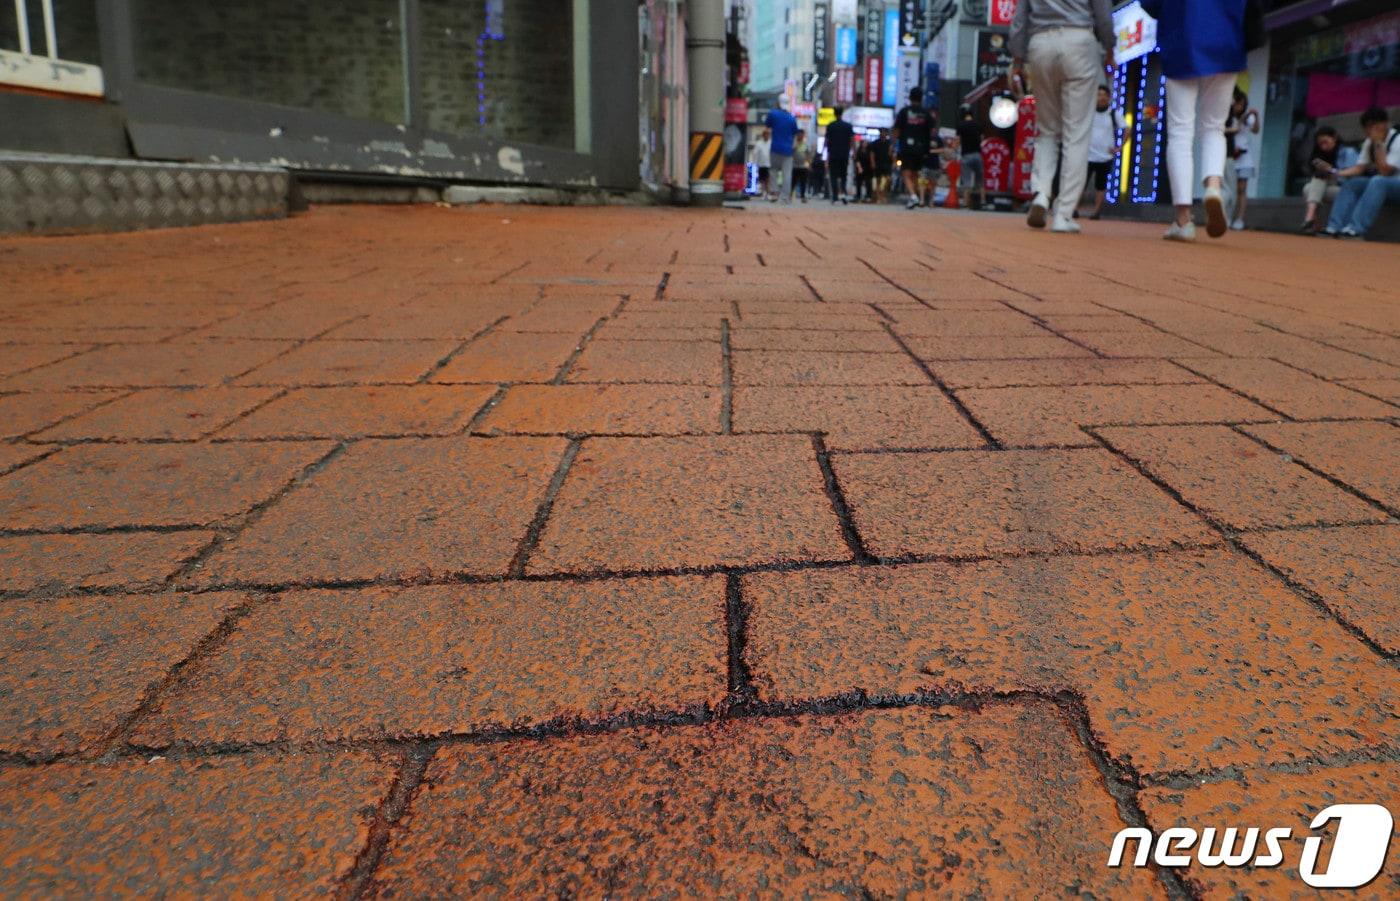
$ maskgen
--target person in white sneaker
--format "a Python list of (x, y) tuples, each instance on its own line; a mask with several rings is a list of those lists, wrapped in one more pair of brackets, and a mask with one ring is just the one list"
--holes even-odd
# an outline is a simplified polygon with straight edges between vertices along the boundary
[(1167, 165), (1176, 217), (1164, 237), (1169, 240), (1190, 241), (1196, 237), (1191, 214), (1195, 183), (1193, 142), (1198, 136), (1201, 147), (1201, 168), (1208, 235), (1221, 238), (1229, 228), (1221, 189), (1226, 161), (1226, 138), (1224, 130), (1238, 74), (1246, 68), (1246, 0), (1142, 0), (1142, 9), (1158, 21), (1158, 40), (1167, 87)]
[(1032, 227), (1044, 227), (1056, 172), (1061, 176), (1060, 192), (1056, 200), (1051, 231), (1076, 234), (1081, 229), (1073, 219), (1086, 179), (1095, 100), (1102, 68), (1111, 66), (1116, 42), (1110, 0), (1020, 0), (1013, 15), (1009, 43), (1013, 55), (1012, 80), (1021, 78), (1023, 66), (1028, 68), (1036, 101), (1036, 122), (1038, 130), (1031, 183), (1035, 192), (1026, 221)]

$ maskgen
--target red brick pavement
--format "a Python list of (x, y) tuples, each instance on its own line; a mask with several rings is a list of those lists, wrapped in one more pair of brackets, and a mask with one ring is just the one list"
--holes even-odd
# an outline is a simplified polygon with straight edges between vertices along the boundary
[[(1299, 891), (1297, 840), (1280, 869), (1108, 869), (1108, 845), (1123, 826), (1293, 826), (1298, 839), (1328, 802), (1400, 804), (1400, 296), (1400, 256), (1385, 248), (1243, 233), (1193, 247), (1162, 245), (1153, 227), (1102, 223), (1078, 239), (1030, 232), (1013, 216), (864, 212), (481, 209), (327, 208), (284, 222), (119, 236), (0, 242), (0, 891), (4, 895), (263, 894), (574, 896), (691, 894), (1258, 895)], [(1400, 862), (1366, 890), (1400, 892)]]

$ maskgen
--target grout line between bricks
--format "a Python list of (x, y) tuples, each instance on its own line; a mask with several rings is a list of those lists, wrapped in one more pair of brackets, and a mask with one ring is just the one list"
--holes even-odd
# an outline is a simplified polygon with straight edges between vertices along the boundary
[(1002, 444), (976, 417), (957, 394), (941, 379), (925, 361), (918, 357), (904, 340), (889, 323), (884, 323), (885, 330), (900, 348), (953, 405), (966, 422), (971, 425), (990, 447), (1000, 449)]
[(436, 743), (407, 748), (396, 777), (389, 791), (375, 812), (365, 844), (358, 853), (353, 867), (336, 893), (337, 901), (355, 901), (369, 895), (373, 877), (386, 850), (394, 828), (405, 815), (423, 780), (428, 766), (437, 749)]
[(720, 433), (726, 435), (733, 434), (733, 355), (729, 319), (724, 317), (721, 321), (722, 389), (720, 420)]
[(748, 618), (749, 610), (743, 596), (741, 575), (731, 573), (726, 575), (726, 614), (725, 618), (727, 635), (727, 710), (732, 711), (746, 708), (756, 703), (757, 697), (746, 655), (748, 638)]
[(448, 366), (450, 362), (477, 341), (494, 331), (512, 317), (508, 314), (502, 316), (464, 340), (460, 344), (431, 366), (425, 373), (415, 380), (414, 384), (425, 384), (435, 375)]
[(855, 561), (863, 563), (871, 563), (876, 560), (867, 550), (854, 522), (849, 506), (831, 463), (830, 454), (826, 447), (824, 437), (819, 433), (813, 433), (811, 437), (814, 452), (822, 474), (826, 493), (840, 525), (842, 536)]
[(1350, 485), (1344, 481), (1307, 462), (1299, 457), (1246, 430), (1238, 425), (1230, 424), (1230, 429), (1276, 454), (1287, 457), (1289, 461), (1318, 476), (1340, 489), (1391, 517), (1400, 518), (1400, 510), (1389, 507), (1386, 503)]
[(564, 451), (533, 519), (518, 547), (507, 570), (509, 577), (519, 579), (524, 576), (527, 564), (540, 539), (556, 498), (582, 445), (582, 439), (573, 438), (569, 442)]

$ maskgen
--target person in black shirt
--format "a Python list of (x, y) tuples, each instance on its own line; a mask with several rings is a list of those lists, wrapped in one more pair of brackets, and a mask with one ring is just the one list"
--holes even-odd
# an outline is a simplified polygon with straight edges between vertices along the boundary
[(847, 203), (846, 190), (846, 183), (854, 134), (852, 126), (841, 119), (844, 108), (837, 105), (834, 110), (836, 119), (827, 126), (825, 135), (828, 167), (832, 193), (831, 202)]
[[(985, 205), (985, 185), (983, 161), (981, 154), (982, 128), (971, 108), (963, 105), (960, 111), (960, 120), (957, 131), (962, 168), (961, 185), (969, 189), (976, 187), (979, 195), (979, 208)], [(967, 193), (969, 207), (972, 206), (970, 189)]]
[(880, 129), (879, 137), (868, 145), (873, 177), (874, 198), (876, 203), (883, 204), (888, 195), (892, 170), (891, 142), (888, 129)]
[(897, 113), (894, 130), (902, 176), (908, 195), (905, 208), (912, 209), (920, 204), (919, 174), (924, 167), (931, 148), (933, 133), (932, 117), (922, 106), (923, 90), (916, 86), (909, 91), (909, 103)]

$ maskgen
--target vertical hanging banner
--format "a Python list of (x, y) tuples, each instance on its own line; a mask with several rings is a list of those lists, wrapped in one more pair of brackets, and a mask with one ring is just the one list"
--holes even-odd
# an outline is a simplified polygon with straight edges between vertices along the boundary
[(919, 84), (921, 52), (917, 48), (911, 47), (901, 47), (898, 55), (896, 95), (901, 101), (908, 96), (910, 90)]
[(878, 55), (865, 57), (865, 91), (864, 100), (869, 105), (880, 105), (883, 91), (884, 76), (882, 58)]
[(743, 194), (747, 177), (745, 167), (747, 146), (746, 135), (748, 111), (748, 101), (744, 98), (730, 98), (726, 100), (725, 113), (723, 185), (725, 192), (731, 194)]
[(830, 31), (829, 6), (824, 2), (816, 2), (813, 6), (813, 57), (814, 67), (819, 77), (825, 77), (829, 70), (829, 41)]
[(921, 30), (923, 26), (921, 0), (899, 0), (899, 42), (901, 47), (919, 47)]
[(1002, 137), (984, 137), (981, 146), (984, 168), (984, 176), (985, 190), (990, 193), (1004, 193), (1008, 191), (1010, 183), (1011, 148)]
[(900, 104), (898, 88), (897, 62), (899, 46), (899, 25), (900, 17), (898, 9), (894, 7), (886, 7), (884, 25), (883, 81), (881, 95), (882, 105), (894, 107)]
[(1026, 200), (1034, 197), (1032, 174), (1036, 140), (1038, 136), (1035, 101), (1034, 95), (1027, 95), (1018, 102), (1018, 117), (1015, 133), (1015, 145), (1011, 176), (1011, 190), (1018, 199)]
[(994, 27), (1010, 27), (1018, 0), (987, 0), (987, 11), (988, 19), (987, 24)]
[(836, 67), (855, 67), (857, 60), (857, 30), (853, 27), (842, 27), (838, 26), (835, 30), (835, 49), (834, 58)]
[(849, 105), (855, 103), (856, 96), (855, 87), (855, 68), (843, 66), (836, 69), (835, 102), (842, 105)]

